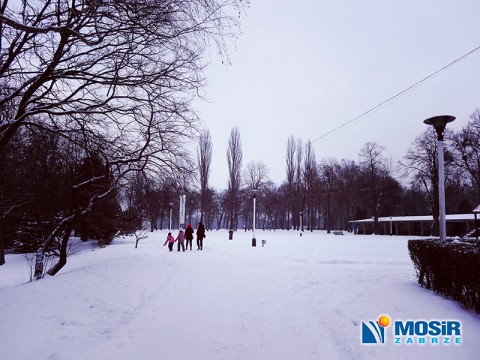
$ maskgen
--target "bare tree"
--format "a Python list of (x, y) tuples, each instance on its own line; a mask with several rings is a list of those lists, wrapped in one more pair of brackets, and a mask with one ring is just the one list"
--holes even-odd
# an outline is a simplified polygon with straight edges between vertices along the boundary
[(310, 141), (308, 141), (305, 147), (305, 152), (303, 172), (303, 180), (305, 191), (307, 210), (307, 214), (308, 227), (310, 231), (313, 231), (314, 225), (314, 201), (313, 201), (315, 190), (316, 185), (318, 177), (317, 168), (316, 158), (314, 150)]
[[(412, 182), (421, 183), (428, 196), (430, 203), (433, 217), (432, 230), (432, 235), (439, 235), (439, 202), (438, 162), (437, 137), (435, 129), (430, 127), (414, 140), (412, 144), (400, 165), (404, 171), (404, 177), (413, 176)], [(452, 175), (452, 159), (453, 161), (452, 153), (449, 149), (451, 146), (452, 133), (450, 129), (446, 129), (444, 134), (445, 144), (445, 174), (447, 182)]]
[(146, 230), (138, 230), (134, 232), (135, 240), (136, 238), (135, 244), (135, 248), (138, 248), (138, 245), (139, 241), (144, 239), (148, 238), (148, 235)]
[[(0, 125), (0, 153), (20, 127), (31, 123), (61, 129), (84, 125), (95, 134), (99, 127), (114, 132), (117, 119), (122, 118), (123, 126), (139, 117), (149, 119), (143, 112), (154, 104), (156, 113), (192, 119), (188, 104), (204, 83), (202, 75), (203, 64), (202, 57), (209, 42), (214, 42), (221, 53), (226, 51), (225, 35), (232, 36), (239, 21), (230, 15), (231, 9), (243, 6), (244, 2), (237, 0), (202, 0), (187, 2), (180, 0), (95, 1), (83, 0), (31, 2), (16, 3), (5, 0), (1, 4), (0, 22), (2, 38), (0, 57), (0, 83), (6, 87), (1, 93), (0, 108), (9, 107), (14, 108), (14, 116)], [(77, 123), (87, 113), (90, 121), (82, 124)]]
[(241, 176), (242, 158), (243, 156), (241, 146), (240, 133), (237, 127), (233, 127), (230, 134), (227, 151), (227, 159), (229, 171), (228, 194), (228, 201), (230, 225), (230, 229), (236, 230), (238, 226), (238, 215), (240, 207), (239, 195), (241, 183)]
[(304, 188), (302, 179), (303, 173), (303, 145), (302, 141), (299, 137), (297, 140), (296, 149), (295, 175), (296, 183), (295, 196), (294, 217), (295, 227), (299, 230), (303, 231), (303, 221), (302, 224), (302, 229), (300, 229), (300, 218), (303, 218), (304, 200), (305, 195), (304, 192)]
[(381, 146), (374, 142), (367, 142), (361, 150), (359, 154), (360, 158), (360, 165), (363, 171), (364, 178), (367, 187), (366, 189), (368, 194), (370, 211), (374, 220), (374, 233), (378, 235), (378, 224), (379, 210), (384, 189), (384, 182), (387, 169), (387, 161), (383, 155), (385, 147)]
[(204, 130), (200, 135), (199, 139), (199, 143), (197, 151), (197, 161), (199, 170), (200, 186), (200, 221), (203, 221), (205, 209), (205, 207), (209, 199), (208, 198), (209, 193), (208, 190), (208, 183), (212, 158), (212, 142), (210, 134), (208, 130)]
[(287, 192), (287, 220), (286, 228), (290, 229), (290, 217), (291, 215), (293, 220), (294, 213), (294, 198), (293, 189), (295, 178), (295, 152), (296, 150), (295, 139), (292, 134), (287, 140), (286, 153), (286, 170)]
[(480, 199), (480, 109), (478, 109), (470, 116), (470, 120), (464, 128), (459, 133), (454, 136), (454, 148), (456, 165), (460, 168), (460, 173), (467, 174), (469, 182), (475, 190), (477, 204)]
[(268, 179), (268, 169), (266, 165), (262, 160), (257, 162), (253, 161), (248, 163), (244, 172), (244, 176), (243, 177), (244, 183), (249, 189), (254, 190), (260, 190), (262, 186)]
[(215, 210), (215, 219), (217, 226), (217, 230), (223, 227), (227, 227), (228, 221), (228, 214), (229, 210), (228, 203), (228, 191), (225, 190), (220, 193), (216, 193), (214, 196), (213, 202)]
[[(252, 194), (259, 199), (264, 199), (263, 195), (264, 187), (268, 180), (268, 169), (265, 163), (262, 161), (254, 162), (256, 161), (252, 161), (247, 164), (243, 177), (243, 181), (246, 187), (245, 200), (250, 198)], [(254, 218), (253, 217), (248, 205), (244, 209), (245, 225), (245, 229), (247, 229), (247, 225), (252, 224), (253, 228), (253, 223), (249, 220)], [(256, 220), (261, 214), (262, 210), (262, 206), (261, 202), (257, 202)], [(243, 204), (250, 204), (250, 201), (246, 200)], [(259, 191), (258, 196), (257, 195), (257, 191)]]
[(359, 166), (354, 161), (342, 160), (339, 165), (336, 188), (337, 193), (336, 194), (339, 204), (339, 210), (342, 227), (346, 228), (348, 221), (353, 220), (355, 215), (355, 209), (361, 204), (358, 204), (358, 192), (360, 172)]
[(322, 196), (325, 200), (324, 204), (325, 206), (325, 226), (327, 230), (327, 233), (330, 233), (333, 228), (333, 211), (334, 203), (337, 193), (337, 187), (339, 187), (339, 182), (338, 175), (340, 167), (336, 160), (332, 159), (324, 160), (319, 164), (320, 187), (323, 193)]

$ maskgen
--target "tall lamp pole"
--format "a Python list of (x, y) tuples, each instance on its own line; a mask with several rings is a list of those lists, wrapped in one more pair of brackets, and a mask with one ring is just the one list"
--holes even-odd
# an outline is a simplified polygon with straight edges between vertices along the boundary
[(256, 216), (256, 193), (259, 191), (256, 189), (252, 189), (253, 197), (253, 218), (252, 235), (253, 235), (252, 240), (252, 246), (256, 246), (255, 230), (256, 222), (255, 224)]
[(445, 217), (446, 213), (445, 204), (445, 191), (444, 158), (444, 149), (443, 136), (446, 125), (451, 122), (455, 120), (455, 117), (450, 115), (440, 115), (442, 116), (437, 116), (426, 119), (424, 123), (428, 125), (432, 125), (435, 129), (437, 133), (438, 147), (437, 145), (438, 153), (438, 170), (439, 174), (438, 178), (439, 196), (439, 214), (440, 236), (440, 240), (445, 241), (446, 239), (446, 221)]

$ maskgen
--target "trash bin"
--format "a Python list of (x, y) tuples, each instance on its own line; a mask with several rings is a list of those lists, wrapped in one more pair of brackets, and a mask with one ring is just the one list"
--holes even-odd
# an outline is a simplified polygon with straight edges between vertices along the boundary
[(254, 238), (252, 238), (252, 247), (256, 247), (256, 239)]
[(233, 230), (230, 230), (229, 233), (229, 240), (232, 240), (233, 238)]

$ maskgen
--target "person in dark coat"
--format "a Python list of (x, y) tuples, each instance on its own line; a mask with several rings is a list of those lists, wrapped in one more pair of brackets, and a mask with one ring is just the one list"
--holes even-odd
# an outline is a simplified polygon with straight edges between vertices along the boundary
[(191, 225), (192, 224), (188, 224), (188, 225), (185, 231), (186, 245), (187, 251), (190, 244), (190, 250), (192, 250), (192, 244), (194, 231)]
[(197, 239), (197, 250), (203, 250), (203, 240), (206, 236), (205, 234), (205, 230), (204, 226), (202, 222), (200, 222), (196, 233)]

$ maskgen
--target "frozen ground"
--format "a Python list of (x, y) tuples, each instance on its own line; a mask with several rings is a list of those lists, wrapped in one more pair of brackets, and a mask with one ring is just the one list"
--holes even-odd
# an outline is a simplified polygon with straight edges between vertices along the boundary
[[(413, 277), (414, 269), (408, 255), (406, 237), (346, 235), (342, 236), (328, 235), (322, 232), (306, 233), (301, 237), (294, 231), (257, 232), (257, 240), (267, 239), (266, 247), (251, 248), (251, 233), (236, 232), (231, 242), (226, 231), (208, 232), (203, 251), (189, 250), (185, 253), (169, 252), (163, 245), (166, 231), (152, 233), (134, 249), (134, 238), (119, 239), (105, 249), (93, 249), (90, 243), (70, 258), (65, 268), (55, 277), (47, 277), (38, 282), (22, 284), (29, 279), (29, 268), (23, 256), (7, 255), (7, 264), (0, 268), (0, 359), (125, 359), (266, 360), (299, 359), (476, 359), (480, 350), (480, 316), (464, 310), (456, 303), (417, 286)], [(394, 345), (387, 336), (387, 344), (361, 345), (361, 321), (377, 320), (380, 314), (388, 314), (393, 320), (452, 319), (462, 321), (462, 345)]]

